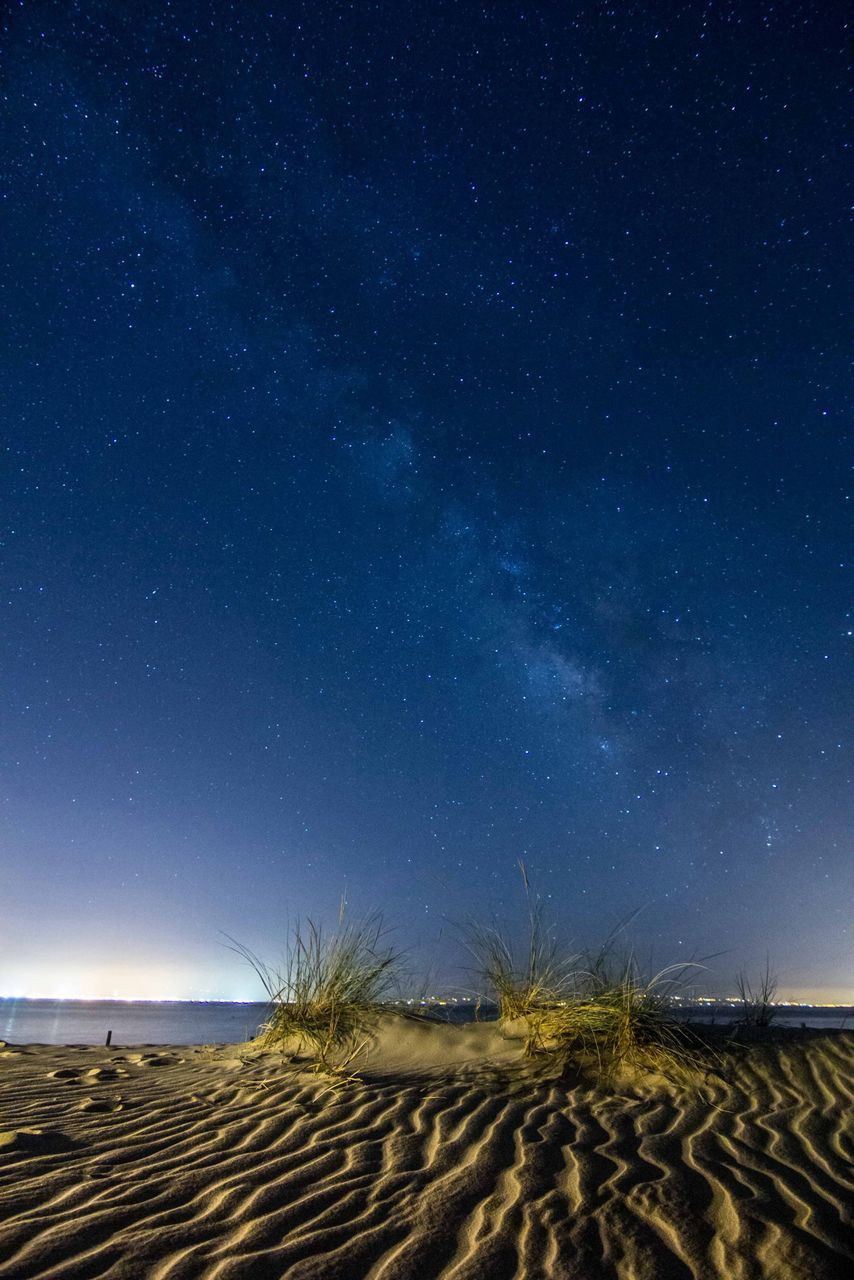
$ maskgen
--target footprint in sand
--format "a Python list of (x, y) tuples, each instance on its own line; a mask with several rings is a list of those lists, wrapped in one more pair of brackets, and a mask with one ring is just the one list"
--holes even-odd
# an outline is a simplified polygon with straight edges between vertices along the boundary
[(94, 1080), (110, 1080), (115, 1079), (121, 1076), (127, 1076), (128, 1072), (122, 1068), (118, 1068), (113, 1066), (102, 1066), (89, 1069), (86, 1073), (87, 1078)]
[(81, 1073), (79, 1069), (71, 1067), (59, 1068), (49, 1073), (49, 1078), (58, 1080), (62, 1080), (76, 1084), (80, 1083), (80, 1079)]
[(109, 1099), (89, 1097), (80, 1102), (79, 1106), (79, 1110), (92, 1113), (112, 1113), (121, 1111), (125, 1108), (122, 1098)]

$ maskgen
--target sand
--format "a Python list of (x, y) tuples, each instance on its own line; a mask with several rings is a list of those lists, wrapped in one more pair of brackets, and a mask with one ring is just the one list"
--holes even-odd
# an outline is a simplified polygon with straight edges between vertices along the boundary
[(142, 1280), (432, 1280), (607, 1280), (753, 1280), (848, 1280), (854, 1273), (852, 1156), (854, 1152), (854, 1034), (826, 1034), (795, 1043), (752, 1047), (727, 1067), (728, 1080), (699, 1092), (653, 1079), (600, 1091), (526, 1066), (494, 1024), (457, 1028), (396, 1021), (380, 1034), (358, 1080), (335, 1091), (304, 1066), (245, 1049), (8, 1046), (0, 1051), (0, 1273), (3, 1280), (78, 1280), (83, 1277)]

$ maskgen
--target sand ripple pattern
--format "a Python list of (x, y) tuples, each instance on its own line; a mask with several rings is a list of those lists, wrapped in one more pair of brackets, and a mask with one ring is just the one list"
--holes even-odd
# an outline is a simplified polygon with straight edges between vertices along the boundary
[(733, 1067), (729, 1084), (716, 1086), (714, 1102), (677, 1088), (598, 1093), (486, 1061), (415, 1074), (373, 1075), (335, 1094), (319, 1078), (269, 1057), (240, 1059), (231, 1051), (180, 1050), (143, 1053), (37, 1048), (6, 1052), (0, 1067), (0, 1256), (1, 1280), (431, 1280), (848, 1280), (854, 1273), (852, 1230), (854, 1135), (854, 1035), (828, 1035), (800, 1044), (757, 1049)]

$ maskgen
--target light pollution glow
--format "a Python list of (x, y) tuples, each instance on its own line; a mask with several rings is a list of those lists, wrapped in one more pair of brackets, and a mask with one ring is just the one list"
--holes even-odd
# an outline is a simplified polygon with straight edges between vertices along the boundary
[[(250, 975), (237, 973), (222, 976), (217, 985), (199, 984), (199, 974), (177, 972), (172, 968), (137, 970), (130, 966), (98, 966), (66, 968), (59, 978), (54, 970), (43, 968), (11, 970), (3, 974), (0, 998), (91, 1001), (114, 1000), (125, 1002), (178, 1002), (182, 1001), (252, 1003), (265, 1003), (265, 993)], [(787, 1004), (841, 1007), (854, 1006), (854, 989), (839, 985), (815, 987), (789, 986), (781, 983), (776, 1005), (783, 1006)], [(700, 1000), (731, 1000), (735, 998), (731, 991), (713, 996), (698, 996)]]
[(165, 968), (161, 971), (138, 971), (130, 966), (99, 966), (66, 968), (59, 973), (47, 967), (33, 969), (7, 970), (3, 975), (0, 996), (23, 999), (153, 1001), (205, 1001), (264, 1002), (265, 993), (250, 975), (237, 974), (222, 978), (218, 984), (212, 986), (209, 980), (201, 984), (197, 974)]

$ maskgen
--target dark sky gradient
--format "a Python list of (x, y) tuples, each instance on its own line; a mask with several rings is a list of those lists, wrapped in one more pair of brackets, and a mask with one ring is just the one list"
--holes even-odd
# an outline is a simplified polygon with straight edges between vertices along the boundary
[(23, 993), (257, 995), (219, 929), (275, 957), (286, 919), (307, 912), (332, 920), (345, 887), (355, 914), (377, 905), (440, 985), (459, 976), (449, 917), (511, 915), (519, 904), (519, 857), (572, 938), (589, 943), (638, 906), (631, 940), (661, 963), (721, 949), (711, 987), (770, 955), (784, 988), (854, 999), (850, 771), (850, 617), (845, 611), (847, 333), (843, 6), (832, 3), (469, 4), (462, 0), (377, 4), (57, 3), (10, 5), (5, 28), (0, 249), (5, 458), (2, 513), (2, 819), (0, 989)]

